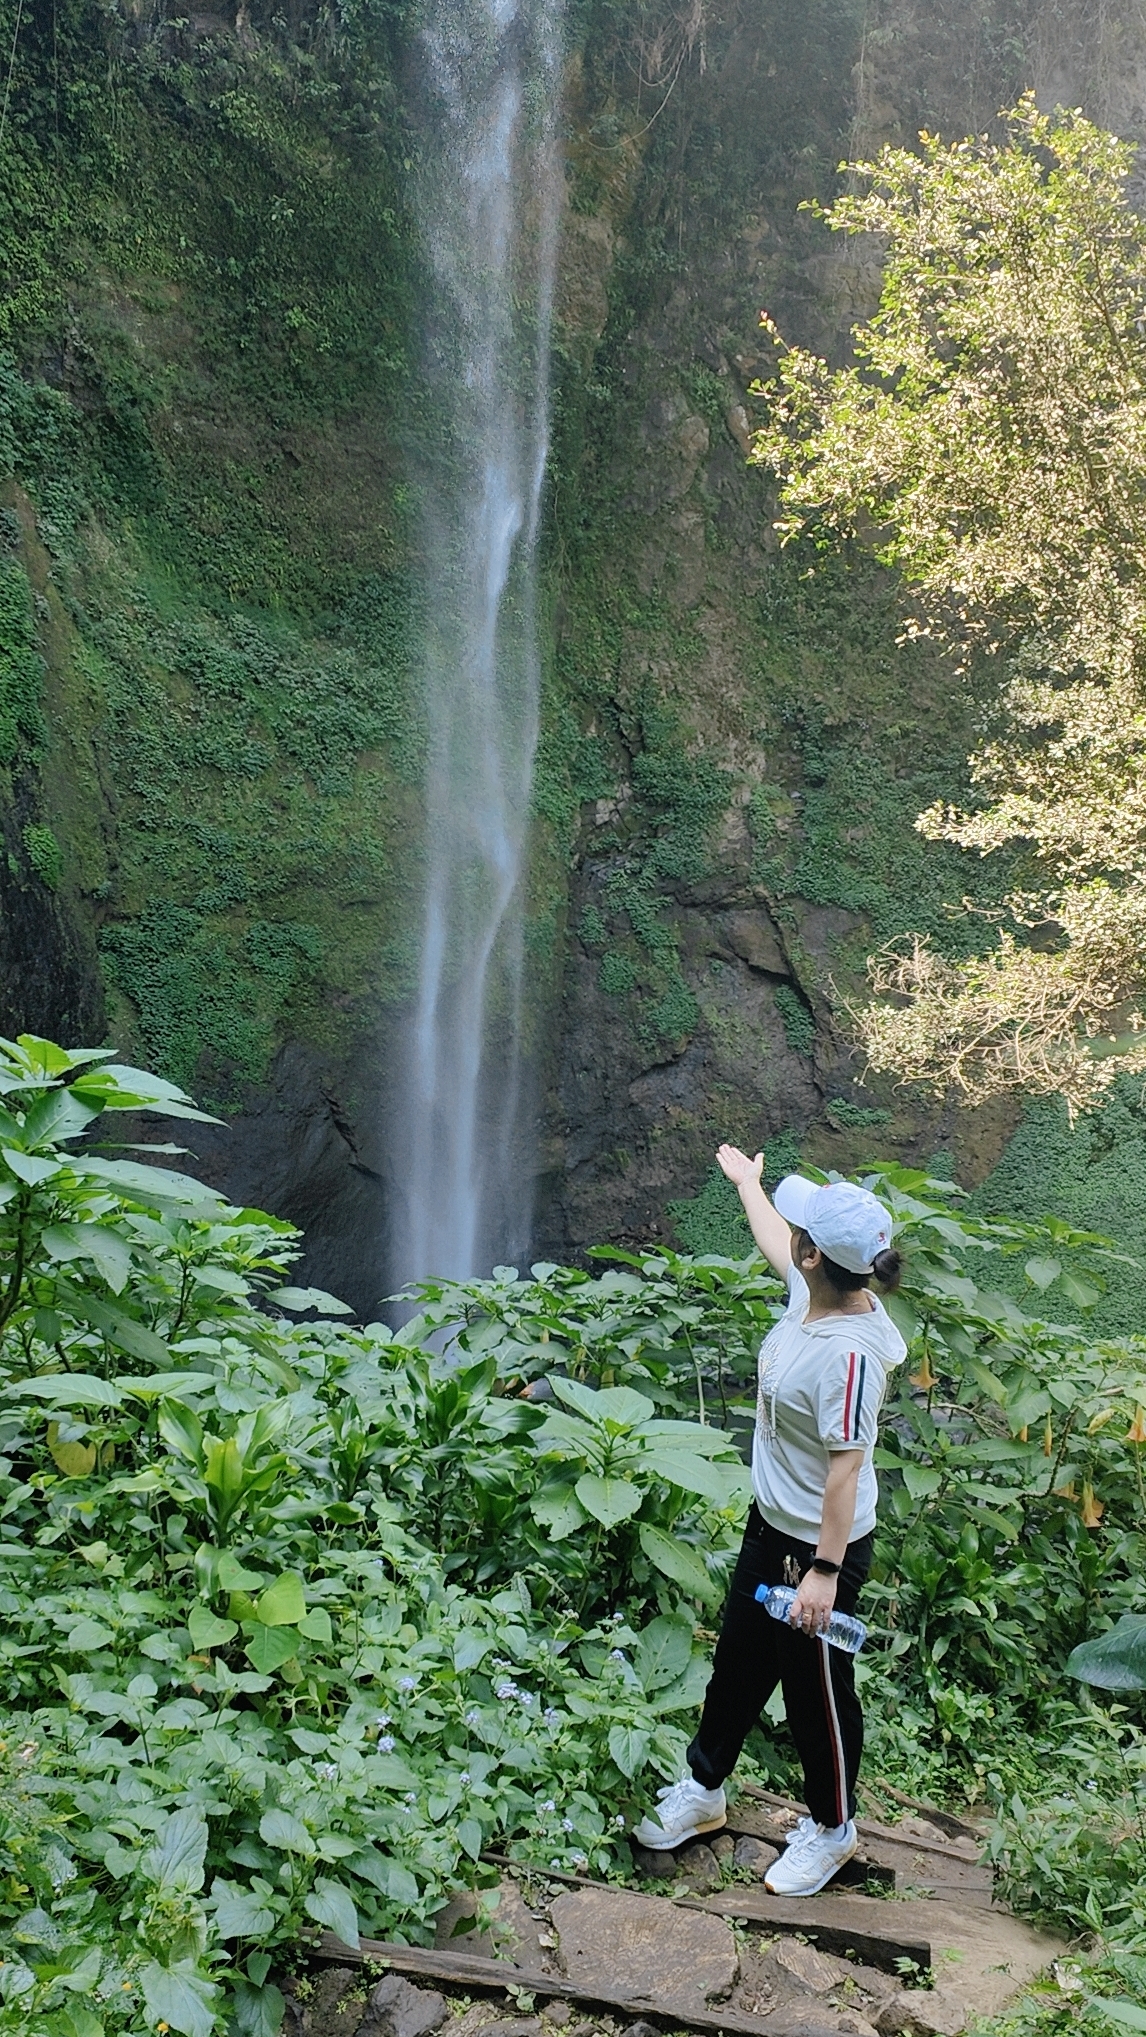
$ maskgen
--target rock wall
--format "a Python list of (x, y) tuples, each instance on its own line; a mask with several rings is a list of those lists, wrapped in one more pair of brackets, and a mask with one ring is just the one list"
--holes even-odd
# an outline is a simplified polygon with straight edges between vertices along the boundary
[[(0, 240), (6, 296), (0, 365), (0, 477), (14, 596), (0, 611), (4, 714), (43, 659), (42, 697), (1, 767), (0, 960), (5, 1026), (109, 1037), (206, 1096), (225, 1123), (195, 1139), (212, 1178), (307, 1225), (309, 1275), (372, 1310), (385, 1284), (385, 1236), (396, 1196), (386, 1127), (391, 1044), (411, 997), (417, 920), (420, 727), (411, 661), (417, 626), (406, 449), (432, 432), (414, 362), (419, 259), (404, 205), (412, 149), (402, 78), (415, 10), (173, 13), (94, 14), (78, 0), (56, 48), (36, 15), (22, 28)], [(978, 0), (957, 8), (914, 0), (583, 1), (570, 15), (567, 183), (545, 567), (550, 658), (538, 779), (529, 922), (539, 1252), (570, 1257), (598, 1240), (714, 1239), (728, 1217), (703, 1184), (719, 1137), (765, 1146), (773, 1174), (802, 1152), (844, 1168), (878, 1151), (921, 1160), (942, 1152), (971, 1181), (993, 1168), (1015, 1123), (1005, 1109), (968, 1118), (859, 1086), (844, 1013), (871, 947), (911, 927), (956, 940), (946, 902), (1006, 881), (915, 835), (917, 811), (960, 783), (974, 706), (922, 646), (899, 646), (895, 591), (865, 559), (777, 551), (767, 477), (747, 465), (764, 306), (791, 336), (839, 358), (879, 285), (875, 254), (837, 244), (800, 202), (831, 194), (841, 158), (917, 131), (980, 129), (1028, 83), (1135, 134), (1146, 127), (1146, 27), (1131, 0)]]

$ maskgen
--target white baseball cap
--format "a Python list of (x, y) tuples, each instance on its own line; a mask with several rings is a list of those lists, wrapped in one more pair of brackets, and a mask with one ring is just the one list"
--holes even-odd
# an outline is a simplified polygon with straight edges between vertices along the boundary
[(845, 1181), (818, 1185), (798, 1175), (790, 1175), (780, 1182), (772, 1199), (776, 1210), (790, 1224), (805, 1231), (826, 1257), (855, 1274), (872, 1273), (875, 1257), (891, 1245), (891, 1215), (869, 1190)]

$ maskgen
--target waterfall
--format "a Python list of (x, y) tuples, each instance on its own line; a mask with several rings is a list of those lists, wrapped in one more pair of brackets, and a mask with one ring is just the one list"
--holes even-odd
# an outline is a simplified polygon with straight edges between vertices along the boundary
[(538, 717), (537, 540), (548, 443), (549, 343), (561, 182), (558, 131), (561, 49), (561, 0), (429, 0), (419, 41), (423, 114), (417, 201), (429, 276), (425, 330), (429, 416), (420, 426), (424, 632), (423, 675), (429, 744), (425, 805), (424, 902), (418, 991), (397, 1115), (396, 1279), (479, 1273), (526, 1246), (531, 1212), (527, 1154), (521, 1154), (523, 869)]

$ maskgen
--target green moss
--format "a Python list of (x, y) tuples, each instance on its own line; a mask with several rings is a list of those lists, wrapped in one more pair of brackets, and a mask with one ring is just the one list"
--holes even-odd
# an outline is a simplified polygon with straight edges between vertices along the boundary
[(786, 984), (778, 984), (774, 991), (774, 999), (779, 1012), (787, 1044), (795, 1052), (810, 1054), (815, 1044), (815, 1022), (812, 1012), (798, 992)]
[(608, 951), (602, 956), (599, 968), (598, 978), (602, 991), (611, 996), (626, 995), (636, 987), (638, 973), (627, 957), (614, 951)]
[(825, 1107), (825, 1113), (829, 1121), (838, 1128), (844, 1130), (861, 1129), (883, 1125), (890, 1121), (891, 1113), (881, 1108), (861, 1105), (844, 1098), (832, 1098)]
[(735, 1189), (718, 1167), (713, 1167), (696, 1196), (667, 1203), (667, 1214), (673, 1225), (682, 1249), (695, 1254), (714, 1254), (735, 1259), (745, 1259), (755, 1250), (752, 1237)]
[(23, 840), (30, 866), (48, 889), (55, 891), (59, 886), (63, 872), (63, 858), (60, 844), (51, 829), (44, 825), (30, 824), (23, 828)]
[(12, 764), (19, 756), (25, 764), (37, 762), (48, 738), (42, 705), (45, 665), (37, 645), (31, 592), (25, 573), (16, 562), (0, 562), (0, 764)]

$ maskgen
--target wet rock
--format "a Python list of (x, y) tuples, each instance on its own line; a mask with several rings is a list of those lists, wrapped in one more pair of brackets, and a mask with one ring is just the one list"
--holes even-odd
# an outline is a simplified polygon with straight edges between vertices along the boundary
[(708, 1843), (715, 1857), (723, 1868), (734, 1860), (735, 1847), (735, 1839), (731, 1833), (725, 1831), (716, 1833)]
[(552, 1922), (559, 1935), (562, 1962), (569, 1977), (583, 1987), (609, 1994), (616, 1988), (618, 1975), (624, 1975), (624, 1989), (629, 1998), (681, 2014), (703, 2008), (712, 1997), (726, 1994), (738, 1976), (738, 1957), (732, 1931), (724, 1920), (706, 1912), (681, 1909), (653, 1897), (591, 1889), (564, 1893), (552, 1904)]
[(723, 1878), (721, 1866), (713, 1850), (708, 1844), (702, 1842), (689, 1847), (682, 1855), (680, 1861), (681, 1880), (694, 1892), (703, 1894), (721, 1886)]
[(547, 2004), (543, 2012), (546, 2021), (555, 2028), (564, 2029), (571, 2021), (573, 2014), (572, 2006), (564, 1999), (555, 1999)]
[(762, 1880), (779, 1855), (779, 1848), (750, 1835), (742, 1835), (735, 1840), (733, 1859), (736, 1867)]
[(654, 2025), (644, 2020), (637, 2020), (630, 2024), (620, 2033), (620, 2037), (661, 2037), (661, 2034)]
[(638, 1873), (651, 1879), (673, 1880), (678, 1875), (678, 1865), (675, 1855), (670, 1852), (655, 1851), (633, 1844), (632, 1851), (635, 1869)]
[(378, 1983), (369, 1996), (364, 2017), (359, 2030), (359, 2037), (427, 2037), (440, 2026), (446, 2017), (447, 2005), (443, 1996), (435, 1990), (423, 1989), (396, 1974), (388, 1974)]

